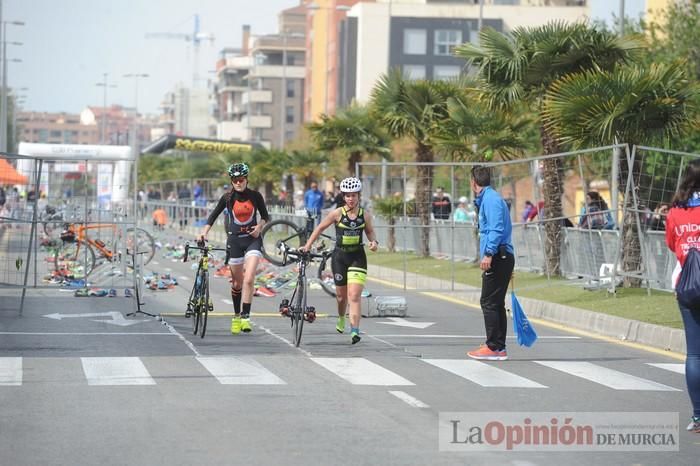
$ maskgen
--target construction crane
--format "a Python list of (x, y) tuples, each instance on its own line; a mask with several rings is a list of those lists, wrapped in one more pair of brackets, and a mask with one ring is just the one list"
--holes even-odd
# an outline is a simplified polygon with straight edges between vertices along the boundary
[(159, 38), (183, 40), (192, 44), (193, 46), (193, 77), (192, 88), (196, 88), (199, 81), (199, 73), (198, 69), (199, 65), (199, 49), (201, 42), (205, 41), (214, 42), (214, 35), (210, 33), (205, 33), (200, 31), (200, 27), (199, 14), (194, 14), (194, 26), (192, 34), (184, 33), (174, 33), (170, 32), (154, 33), (149, 33), (145, 34), (145, 38), (150, 39), (155, 39)]

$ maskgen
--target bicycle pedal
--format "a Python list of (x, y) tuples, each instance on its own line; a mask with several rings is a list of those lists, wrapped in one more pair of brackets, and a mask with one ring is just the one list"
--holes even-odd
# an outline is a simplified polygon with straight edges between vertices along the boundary
[(313, 311), (308, 311), (305, 316), (305, 320), (310, 323), (313, 323), (316, 319), (316, 313)]

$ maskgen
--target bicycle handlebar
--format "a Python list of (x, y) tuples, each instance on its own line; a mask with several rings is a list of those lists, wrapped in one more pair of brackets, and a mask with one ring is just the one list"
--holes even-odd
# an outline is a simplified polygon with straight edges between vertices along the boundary
[(309, 251), (301, 251), (297, 249), (287, 247), (284, 243), (280, 246), (283, 252), (283, 264), (286, 265), (288, 256), (293, 256), (293, 260), (306, 261), (316, 258), (322, 259), (326, 259), (332, 255), (332, 251), (325, 251), (321, 253), (316, 253)]
[(188, 242), (185, 246), (185, 254), (182, 262), (187, 262), (190, 249), (194, 249), (202, 251), (208, 253), (212, 251), (219, 251), (228, 252), (227, 248), (216, 248), (212, 246), (206, 246), (206, 242), (200, 242), (198, 241), (196, 246), (191, 246)]

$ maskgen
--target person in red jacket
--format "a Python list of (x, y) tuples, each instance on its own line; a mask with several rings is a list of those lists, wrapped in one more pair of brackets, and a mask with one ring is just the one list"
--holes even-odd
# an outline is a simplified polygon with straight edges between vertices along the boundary
[[(666, 219), (666, 242), (670, 250), (674, 252), (682, 268), (689, 250), (700, 247), (700, 160), (694, 160), (688, 166), (678, 190), (674, 197), (672, 206)], [(686, 381), (691, 402), (693, 406), (693, 415), (687, 430), (700, 434), (700, 308), (688, 308), (679, 302), (679, 306), (685, 329), (687, 352), (685, 367)], [(674, 277), (674, 288), (678, 277)]]

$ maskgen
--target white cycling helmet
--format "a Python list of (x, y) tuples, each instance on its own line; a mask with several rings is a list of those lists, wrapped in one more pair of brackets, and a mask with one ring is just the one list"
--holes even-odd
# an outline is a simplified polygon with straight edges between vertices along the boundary
[(344, 193), (359, 193), (362, 189), (362, 181), (352, 176), (347, 178), (340, 182), (340, 191)]

